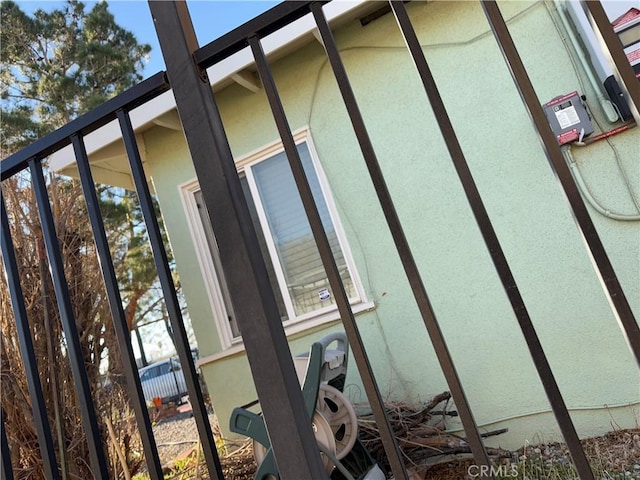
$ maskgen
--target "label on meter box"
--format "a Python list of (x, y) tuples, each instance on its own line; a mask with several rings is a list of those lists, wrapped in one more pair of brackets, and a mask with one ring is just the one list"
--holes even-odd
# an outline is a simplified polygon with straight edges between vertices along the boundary
[(577, 113), (575, 108), (570, 100), (569, 100), (559, 105), (554, 105), (553, 110), (555, 115), (561, 128), (564, 129), (571, 127), (578, 124), (580, 120)]
[(580, 135), (587, 136), (593, 133), (593, 127), (591, 123), (589, 115), (577, 91), (557, 97), (547, 103), (543, 107), (546, 115), (553, 132), (557, 139), (559, 144), (562, 145), (573, 142), (579, 139)]

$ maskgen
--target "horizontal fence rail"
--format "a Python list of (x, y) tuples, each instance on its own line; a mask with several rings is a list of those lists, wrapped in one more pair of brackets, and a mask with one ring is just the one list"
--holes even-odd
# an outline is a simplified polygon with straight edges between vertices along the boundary
[[(286, 1), (199, 49), (185, 1), (148, 2), (168, 70), (155, 75), (2, 161), (0, 181), (5, 181), (26, 170), (31, 179), (73, 376), (77, 389), (94, 478), (109, 479), (109, 470), (74, 315), (42, 164), (47, 155), (72, 145), (129, 391), (151, 479), (161, 480), (163, 472), (133, 352), (122, 300), (84, 140), (85, 136), (112, 121), (118, 122), (149, 239), (178, 354), (210, 478), (225, 479), (184, 324), (169, 261), (130, 117), (131, 110), (172, 89), (207, 211), (217, 241), (223, 273), (226, 278), (280, 477), (284, 480), (328, 478), (317, 447), (276, 302), (220, 114), (205, 69), (248, 47), (251, 51), (306, 214), (395, 479), (408, 479), (408, 474), (373, 371), (306, 176), (262, 42), (268, 36), (309, 14), (314, 19), (384, 216), (431, 342), (454, 400), (477, 466), (491, 465), (471, 409), (384, 178), (323, 6), (327, 1)], [(587, 480), (594, 477), (545, 354), (468, 165), (403, 1), (390, 0), (390, 5), (426, 93), (425, 115), (431, 108), (476, 221), (521, 330), (580, 478)], [(557, 144), (496, 2), (481, 0), (483, 10), (563, 191), (607, 296), (636, 361), (640, 364), (640, 329)], [(0, 191), (2, 253), (37, 432), (38, 441), (47, 479), (58, 480), (60, 474), (39, 377), (4, 195)], [(640, 89), (619, 45), (612, 38), (600, 2), (588, 1), (585, 7), (609, 48), (637, 117)], [(12, 479), (13, 473), (3, 410), (1, 414), (2, 478)]]
[[(312, 1), (306, 0), (298, 0), (283, 2), (219, 38), (196, 50), (193, 57), (198, 66), (204, 69), (213, 65), (248, 46), (250, 37), (263, 38), (273, 33), (308, 14)], [(325, 4), (329, 1), (318, 1), (317, 3)]]
[(160, 72), (135, 86), (67, 124), (21, 150), (2, 160), (0, 172), (2, 181), (13, 176), (19, 171), (26, 169), (28, 166), (27, 162), (34, 158), (42, 159), (70, 144), (72, 135), (79, 133), (86, 135), (115, 120), (117, 110), (122, 109), (131, 110), (145, 103), (170, 89), (165, 72)]

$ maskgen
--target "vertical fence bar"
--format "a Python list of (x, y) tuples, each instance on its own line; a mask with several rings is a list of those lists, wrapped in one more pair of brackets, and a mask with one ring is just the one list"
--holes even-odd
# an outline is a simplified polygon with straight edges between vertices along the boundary
[(593, 28), (594, 32), (600, 43), (606, 46), (603, 50), (605, 54), (610, 60), (616, 74), (616, 78), (620, 80), (620, 85), (626, 93), (625, 97), (635, 120), (638, 125), (640, 125), (640, 83), (624, 51), (619, 38), (613, 30), (611, 23), (606, 14), (602, 6), (600, 1), (588, 0), (582, 3), (585, 12)]
[(103, 447), (95, 409), (84, 361), (79, 334), (71, 302), (70, 294), (64, 271), (62, 259), (50, 203), (48, 197), (41, 161), (33, 158), (29, 163), (34, 190), (47, 253), (48, 257), (57, 301), (68, 351), (68, 355), (77, 391), (89, 451), (91, 468), (96, 479), (107, 480), (108, 476), (107, 462)]
[(318, 479), (326, 477), (293, 364), (292, 358), (260, 248), (243, 192), (221, 118), (205, 71), (198, 68), (192, 57), (198, 46), (186, 3), (182, 2), (163, 2), (149, 1), (150, 6), (177, 106), (208, 214), (217, 240), (224, 276), (227, 281), (234, 310), (237, 316), (247, 356), (281, 478), (285, 480)]
[(0, 478), (3, 480), (13, 480), (13, 470), (11, 462), (11, 453), (9, 448), (5, 425), (5, 418), (4, 409), (0, 408), (0, 453), (1, 457), (0, 466)]
[(270, 69), (259, 39), (254, 35), (249, 41), (257, 67), (258, 73), (265, 90), (297, 187), (331, 288), (364, 386), (372, 409), (391, 468), (396, 479), (408, 477), (401, 457), (401, 453), (393, 434), (393, 430), (386, 415), (383, 401), (369, 361), (343, 284), (305, 173)]
[(155, 440), (135, 361), (133, 350), (131, 346), (130, 332), (128, 327), (107, 238), (93, 178), (82, 134), (72, 135), (72, 141), (88, 214), (92, 230), (102, 275), (107, 295), (113, 323), (120, 353), (123, 358), (125, 378), (132, 402), (144, 451), (149, 474), (152, 479), (160, 480), (164, 478)]
[(205, 457), (210, 476), (220, 480), (224, 477), (204, 402), (183, 320), (181, 311), (167, 255), (147, 182), (129, 114), (123, 110), (118, 110), (117, 115), (129, 161), (135, 186), (148, 234), (172, 329), (176, 348), (183, 369), (188, 392)]
[(330, 28), (325, 18), (320, 4), (312, 4), (311, 8), (323, 41), (330, 62), (368, 169), (382, 209), (415, 299), (431, 340), (434, 349), (456, 405), (477, 465), (491, 465), (457, 372), (413, 256), (387, 186), (346, 72)]
[(548, 160), (562, 187), (576, 224), (581, 235), (613, 312), (622, 330), (629, 347), (640, 367), (640, 329), (590, 216), (547, 120), (538, 98), (496, 2), (492, 0), (484, 0), (481, 4), (523, 102), (538, 133)]
[[(45, 474), (47, 479), (58, 480), (60, 476), (57, 464), (54, 445), (48, 418), (31, 335), (14, 247), (10, 229), (4, 197), (0, 191), (1, 250), (3, 262), (5, 267), (20, 347), (34, 419)], [(3, 436), (3, 447), (6, 440)], [(4, 419), (2, 425), (4, 433)]]
[(5, 418), (4, 409), (0, 408), (0, 453), (1, 457), (0, 466), (0, 480), (13, 480), (14, 476), (11, 461), (11, 455), (7, 439), (5, 424)]
[[(535, 366), (563, 435), (577, 467), (583, 468), (588, 467), (588, 462), (572, 421), (526, 307), (474, 180), (438, 89), (415, 31), (403, 2), (392, 0), (391, 5), (420, 77), (452, 160), (477, 224), (525, 339)], [(582, 479), (590, 478), (591, 470), (579, 470)]]

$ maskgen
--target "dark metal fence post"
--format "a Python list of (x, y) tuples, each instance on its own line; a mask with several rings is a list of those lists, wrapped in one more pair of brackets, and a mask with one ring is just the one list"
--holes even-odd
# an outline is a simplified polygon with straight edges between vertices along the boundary
[(11, 460), (11, 454), (7, 439), (5, 425), (5, 417), (4, 410), (0, 408), (0, 453), (1, 457), (0, 464), (0, 480), (13, 480), (13, 470)]
[(81, 134), (71, 136), (87, 209), (91, 226), (104, 284), (106, 291), (119, 350), (122, 357), (126, 382), (132, 402), (144, 451), (149, 474), (152, 479), (163, 479), (163, 474), (147, 408), (138, 373), (125, 314), (106, 234), (104, 224), (84, 142)]
[(268, 64), (258, 37), (253, 35), (249, 40), (260, 78), (264, 87), (291, 169), (315, 241), (352, 350), (370, 405), (372, 409), (389, 463), (396, 479), (407, 478), (407, 473), (402, 460), (402, 454), (393, 435), (393, 429), (385, 412), (384, 403), (376, 381), (356, 322), (328, 240), (292, 134)]
[(193, 55), (198, 46), (186, 3), (170, 1), (163, 2), (149, 1), (177, 106), (202, 192), (205, 205), (218, 243), (223, 271), (226, 278), (249, 362), (281, 478), (285, 480), (318, 479), (326, 477), (312, 430), (309, 416), (305, 410), (302, 395), (268, 275), (239, 180), (225, 132), (206, 73), (195, 64)]
[[(48, 418), (31, 335), (15, 253), (4, 197), (0, 191), (0, 208), (2, 259), (6, 271), (12, 306), (16, 323), (16, 328), (30, 397), (39, 446), (45, 472), (48, 479), (58, 480), (60, 476), (58, 469), (53, 440)], [(4, 448), (6, 441), (6, 437), (1, 439)], [(4, 436), (4, 420), (2, 426)]]
[(69, 289), (66, 279), (52, 212), (47, 192), (41, 161), (36, 158), (29, 162), (32, 181), (49, 262), (57, 301), (68, 351), (68, 356), (77, 390), (79, 403), (86, 435), (93, 475), (98, 479), (105, 480), (109, 479), (106, 456), (104, 451), (95, 409), (83, 356), (78, 329), (73, 311)]
[(561, 185), (575, 221), (600, 280), (603, 290), (622, 329), (628, 345), (640, 367), (640, 329), (591, 218), (566, 162), (550, 127), (526, 70), (495, 0), (486, 0), (480, 2), (524, 104), (537, 131), (547, 158)]
[(192, 410), (200, 436), (203, 450), (210, 476), (220, 480), (224, 478), (216, 446), (199, 382), (183, 320), (181, 310), (160, 229), (136, 140), (135, 135), (128, 112), (118, 109), (117, 115), (131, 169), (133, 179), (153, 253), (154, 260), (173, 333), (174, 342), (181, 364), (184, 369), (188, 394), (191, 400)]

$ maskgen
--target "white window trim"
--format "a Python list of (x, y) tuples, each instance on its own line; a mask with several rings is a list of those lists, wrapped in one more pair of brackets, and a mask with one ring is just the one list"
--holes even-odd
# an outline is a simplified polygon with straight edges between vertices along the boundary
[[(319, 316), (316, 316), (306, 321), (296, 323), (285, 328), (286, 335), (289, 336), (309, 330), (318, 327), (335, 322), (340, 320), (340, 313), (335, 308), (329, 312)], [(198, 367), (244, 352), (244, 344), (240, 341), (226, 349), (217, 353), (199, 358), (197, 362)], [(374, 302), (363, 302), (352, 306), (352, 311), (354, 315), (373, 310), (377, 307)]]
[[(178, 189), (195, 249), (214, 320), (223, 351), (217, 354), (201, 359), (199, 364), (204, 364), (244, 350), (241, 337), (233, 337), (231, 330), (227, 323), (227, 316), (222, 292), (196, 202), (195, 193), (201, 189), (196, 177), (179, 185)], [(375, 308), (374, 302), (367, 302), (363, 286), (344, 232), (329, 185), (307, 126), (293, 133), (295, 144), (306, 142), (308, 147), (322, 193), (324, 197), (356, 294), (350, 301), (355, 314)], [(286, 320), (283, 324), (286, 335), (291, 335), (320, 325), (338, 320), (340, 316), (336, 304)], [(234, 161), (239, 172), (285, 150), (279, 139)], [(255, 202), (262, 226), (267, 225), (263, 206), (257, 198)], [(271, 235), (264, 235), (272, 258), (278, 259)], [(283, 284), (284, 275), (279, 261), (273, 261), (279, 283)], [(290, 297), (283, 292), (283, 296), (289, 316), (293, 312)], [(254, 183), (251, 187), (255, 192), (255, 182), (250, 169), (245, 171), (248, 181)]]
[(218, 334), (223, 349), (230, 348), (233, 338), (228, 326), (224, 324), (227, 314), (224, 305), (224, 299), (215, 269), (214, 262), (208, 244), (204, 227), (200, 219), (195, 194), (201, 188), (196, 178), (177, 186), (179, 191), (186, 217), (190, 235), (192, 239), (207, 295)]

